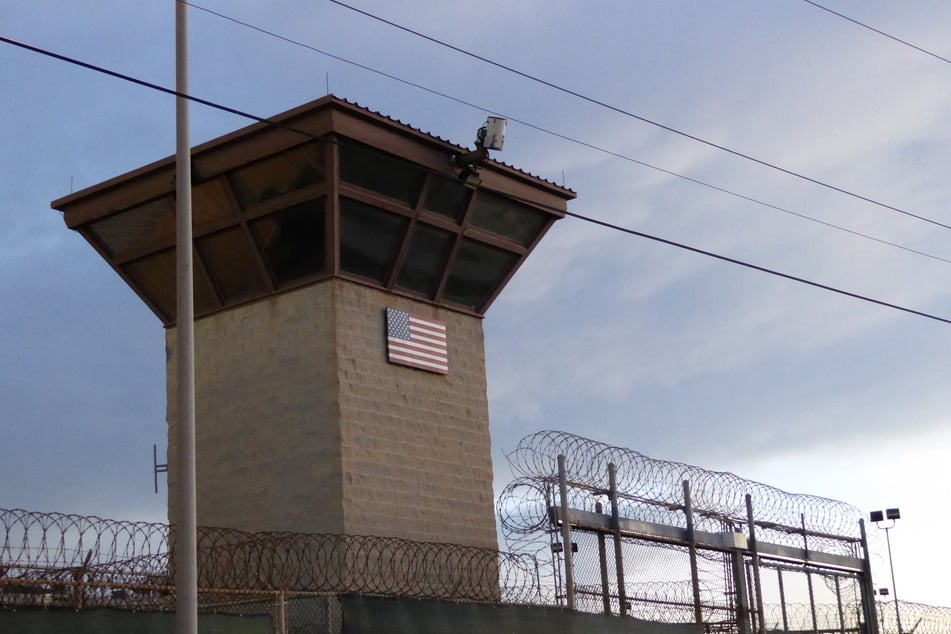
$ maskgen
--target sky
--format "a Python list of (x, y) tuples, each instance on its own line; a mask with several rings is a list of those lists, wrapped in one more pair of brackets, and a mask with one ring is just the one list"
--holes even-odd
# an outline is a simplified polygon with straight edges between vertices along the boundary
[[(325, 0), (201, 0), (189, 9), (191, 94), (265, 117), (331, 93), (470, 147), (487, 113), (510, 118), (505, 148), (494, 157), (577, 191), (569, 211), (945, 319), (951, 319), (951, 231), (951, 177), (951, 64), (856, 25), (800, 0), (646, 1), (350, 0), (355, 6), (590, 98), (585, 100), (439, 46)], [(504, 455), (529, 433), (545, 429), (568, 431), (656, 457), (738, 474), (782, 489), (843, 500), (865, 511), (900, 506), (902, 517), (891, 534), (899, 598), (949, 607), (951, 555), (938, 541), (951, 521), (951, 506), (944, 502), (951, 442), (951, 325), (760, 272), (661, 243), (566, 217), (556, 224), (485, 316), (487, 374), (497, 491), (511, 478)], [(0, 507), (164, 521), (166, 492), (152, 493), (152, 444), (165, 459), (164, 333), (159, 321), (81, 237), (67, 229), (50, 201), (174, 153), (174, 98), (0, 42), (0, 426)], [(0, 4), (0, 35), (162, 85), (174, 87), (174, 2), (6, 0)], [(827, 0), (826, 6), (946, 58), (951, 56), (951, 3), (928, 1)], [(190, 109), (195, 145), (251, 123), (239, 117), (197, 105)], [(651, 125), (638, 116), (858, 195), (850, 196)], [(398, 82), (338, 58), (400, 78)]]

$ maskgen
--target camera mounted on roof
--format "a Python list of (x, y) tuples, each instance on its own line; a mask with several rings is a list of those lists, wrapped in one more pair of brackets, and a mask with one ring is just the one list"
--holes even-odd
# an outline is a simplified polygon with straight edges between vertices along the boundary
[(490, 116), (484, 125), (477, 132), (475, 143), (476, 147), (474, 151), (452, 156), (453, 163), (461, 169), (458, 177), (466, 186), (475, 189), (482, 181), (478, 176), (478, 171), (489, 157), (489, 150), (501, 151), (503, 149), (507, 120), (503, 118)]

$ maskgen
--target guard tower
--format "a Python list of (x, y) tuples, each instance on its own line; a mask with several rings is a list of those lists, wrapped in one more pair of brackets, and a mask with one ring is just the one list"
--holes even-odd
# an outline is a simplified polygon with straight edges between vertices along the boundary
[[(573, 192), (482, 156), (477, 171), (460, 159), (476, 153), (331, 95), (193, 149), (197, 508), (199, 524), (242, 529), (377, 535), (496, 548), (482, 318), (486, 310), (555, 220), (562, 217)], [(175, 164), (174, 156), (52, 202), (167, 327), (169, 438), (175, 438)], [(174, 486), (175, 443), (169, 443), (169, 485)], [(176, 509), (170, 498), (169, 521), (175, 523)]]

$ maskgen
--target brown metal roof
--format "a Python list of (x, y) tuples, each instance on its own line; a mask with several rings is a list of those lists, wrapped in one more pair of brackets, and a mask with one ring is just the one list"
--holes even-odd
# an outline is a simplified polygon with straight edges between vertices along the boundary
[[(451, 158), (467, 149), (344, 99), (328, 96), (192, 148), (193, 219), (196, 257), (196, 311), (200, 316), (329, 277), (341, 277), (464, 312), (482, 314), (555, 220), (562, 217), (575, 192), (508, 165), (489, 159), (479, 171), (480, 186), (465, 187)], [(174, 155), (54, 201), (51, 206), (63, 211), (66, 225), (80, 232), (167, 325), (174, 323), (174, 161)]]

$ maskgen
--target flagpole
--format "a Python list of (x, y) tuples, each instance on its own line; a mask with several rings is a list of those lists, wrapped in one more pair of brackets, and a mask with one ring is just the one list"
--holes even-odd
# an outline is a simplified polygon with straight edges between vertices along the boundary
[(188, 95), (187, 23), (186, 3), (176, 0), (176, 105), (177, 297), (176, 327), (177, 341), (176, 379), (177, 393), (176, 509), (173, 553), (175, 564), (176, 608), (176, 634), (197, 634), (197, 531), (195, 445), (194, 322), (192, 232), (191, 168), (188, 100), (181, 95)]

